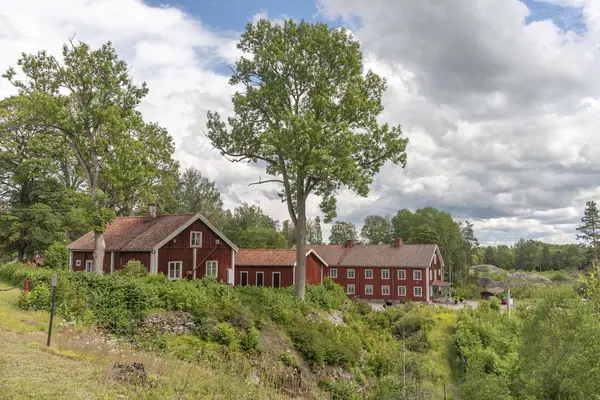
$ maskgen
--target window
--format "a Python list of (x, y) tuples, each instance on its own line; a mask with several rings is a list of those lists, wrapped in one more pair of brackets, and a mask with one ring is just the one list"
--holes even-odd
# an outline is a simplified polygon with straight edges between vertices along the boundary
[(240, 281), (240, 285), (243, 286), (247, 286), (248, 284), (248, 272), (246, 271), (241, 271)]
[(423, 287), (417, 286), (413, 288), (415, 298), (416, 297), (422, 297), (422, 288)]
[(337, 272), (338, 272), (336, 268), (332, 268), (334, 269), (330, 269), (329, 273), (329, 277), (333, 279), (336, 279), (338, 276)]
[(390, 279), (390, 271), (387, 269), (382, 269), (381, 272), (381, 278), (384, 279)]
[(365, 279), (373, 279), (373, 270), (371, 269), (366, 269), (365, 272)]
[(434, 270), (434, 280), (437, 280), (437, 270)]
[(433, 263), (436, 264), (437, 262), (437, 255), (438, 254), (434, 253), (433, 258)]
[(183, 262), (179, 261), (168, 262), (168, 279), (170, 280), (174, 280), (181, 279), (182, 275), (182, 263)]
[(385, 296), (389, 296), (390, 294), (390, 286), (388, 285), (383, 285), (381, 288), (381, 294)]
[(405, 297), (406, 295), (406, 286), (398, 286), (398, 296)]
[(421, 280), (422, 278), (422, 271), (420, 270), (414, 270), (413, 273), (413, 279), (416, 280)]
[(353, 284), (348, 284), (347, 287), (347, 294), (355, 294), (355, 285)]
[(93, 272), (93, 260), (86, 260), (85, 266), (86, 272)]
[(77, 266), (77, 267), (81, 266), (81, 260), (76, 260), (75, 262), (75, 266)]
[(371, 285), (365, 285), (365, 295), (373, 295), (373, 286)]
[(262, 287), (263, 285), (264, 287), (264, 273), (262, 272), (256, 272), (256, 286)]
[(404, 270), (398, 270), (397, 272), (398, 280), (405, 280), (406, 278), (406, 271)]
[(273, 272), (272, 275), (272, 287), (275, 288), (279, 288), (280, 286), (280, 272)]
[(429, 279), (432, 280), (433, 278), (433, 274), (432, 276), (433, 272), (431, 269), (429, 272)]
[(348, 269), (347, 272), (347, 278), (350, 279), (354, 279), (355, 277), (355, 270), (353, 269)]
[(198, 231), (193, 231), (191, 232), (190, 245), (192, 247), (202, 247), (202, 232)]
[(205, 276), (212, 276), (217, 277), (218, 265), (218, 261), (207, 261), (206, 263), (206, 267)]

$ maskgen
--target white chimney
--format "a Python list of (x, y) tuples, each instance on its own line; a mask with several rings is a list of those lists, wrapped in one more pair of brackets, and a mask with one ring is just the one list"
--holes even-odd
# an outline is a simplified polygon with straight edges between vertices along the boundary
[(158, 208), (159, 208), (158, 204), (154, 203), (149, 203), (148, 206), (148, 214), (150, 218), (156, 218), (158, 213)]

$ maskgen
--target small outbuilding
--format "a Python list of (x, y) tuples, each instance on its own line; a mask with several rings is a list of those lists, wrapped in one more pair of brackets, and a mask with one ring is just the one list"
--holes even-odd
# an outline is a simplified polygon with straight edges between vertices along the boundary
[(504, 292), (504, 289), (503, 289), (499, 287), (494, 287), (486, 289), (480, 293), (483, 299), (487, 300), (492, 297), (496, 296)]

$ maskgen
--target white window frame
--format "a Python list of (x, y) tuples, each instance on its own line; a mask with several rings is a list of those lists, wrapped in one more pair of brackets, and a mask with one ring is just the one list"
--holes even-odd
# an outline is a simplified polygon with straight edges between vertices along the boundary
[[(413, 287), (413, 293), (414, 297), (423, 297), (422, 291), (422, 287), (420, 286), (417, 286)], [(418, 295), (417, 293), (417, 289), (420, 293)]]
[(406, 297), (406, 286), (398, 286), (397, 290), (398, 296), (402, 297)]
[(438, 254), (434, 253), (433, 258), (433, 263), (436, 264), (437, 262), (437, 255)]
[(365, 285), (365, 295), (372, 296), (373, 294), (373, 285)]
[(329, 270), (329, 277), (333, 279), (337, 279), (338, 277), (338, 272), (337, 268), (333, 268)]
[(381, 288), (381, 294), (384, 296), (389, 296), (390, 294), (390, 286), (388, 285), (382, 285)]
[(390, 279), (390, 270), (388, 269), (382, 269), (381, 272), (381, 279)]
[[(249, 275), (248, 271), (240, 271), (240, 286), (248, 286), (249, 284)], [(244, 274), (246, 275), (246, 284), (244, 285), (242, 285), (243, 279), (241, 278), (245, 275)]]
[(259, 287), (265, 287), (264, 271), (256, 271), (255, 282), (255, 284), (258, 288), (258, 278), (259, 274), (262, 275), (262, 285)]
[[(218, 261), (216, 260), (207, 260), (205, 264), (205, 276), (214, 276), (216, 279), (218, 276)], [(214, 265), (214, 274), (210, 273), (209, 272), (209, 267), (211, 271), (213, 268)]]
[(355, 269), (348, 269), (347, 272), (347, 279), (355, 279)]
[(86, 260), (85, 264), (85, 268), (86, 272), (93, 272), (94, 268), (93, 267), (93, 260)]
[[(190, 234), (190, 247), (195, 247), (199, 248), (202, 247), (202, 236), (203, 236), (201, 231), (191, 231)], [(198, 238), (199, 237), (198, 243), (194, 244), (194, 238), (195, 234)]]
[(373, 269), (365, 269), (365, 279), (373, 279)]
[(281, 288), (282, 287), (281, 282), (281, 273), (279, 272), (272, 272), (272, 283), (271, 287), (276, 288), (274, 285), (275, 277), (275, 275), (278, 275), (279, 277), (279, 286), (277, 286), (277, 288)]
[(434, 280), (437, 280), (437, 270), (434, 270)]
[(80, 267), (81, 265), (81, 260), (79, 259), (77, 260), (75, 260), (75, 265), (76, 267)]
[[(182, 277), (183, 264), (182, 261), (171, 261), (169, 262), (168, 263), (168, 280), (180, 280)], [(176, 274), (171, 275), (171, 273), (172, 267), (176, 267), (172, 271), (177, 272), (177, 269), (179, 273), (178, 275), (180, 276), (176, 276)], [(178, 265), (179, 268), (177, 268)]]
[[(422, 271), (420, 270), (414, 270), (413, 273), (413, 280), (418, 281), (422, 280)], [(418, 274), (418, 279), (417, 277)]]
[(406, 280), (406, 270), (404, 269), (399, 269), (397, 272), (397, 276), (398, 280)]
[(346, 293), (349, 294), (355, 294), (355, 285), (353, 284), (348, 284), (346, 287)]

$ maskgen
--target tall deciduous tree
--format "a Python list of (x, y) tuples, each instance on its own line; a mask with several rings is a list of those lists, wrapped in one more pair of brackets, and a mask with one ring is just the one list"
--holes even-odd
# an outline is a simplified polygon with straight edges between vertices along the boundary
[(577, 228), (578, 233), (577, 238), (587, 242), (592, 247), (595, 263), (597, 259), (597, 249), (600, 236), (600, 214), (595, 201), (587, 201), (583, 217), (581, 219), (582, 225)]
[(331, 221), (336, 215), (335, 191), (344, 186), (363, 196), (367, 195), (374, 176), (386, 161), (405, 166), (407, 139), (402, 137), (400, 126), (391, 127), (377, 121), (383, 109), (381, 98), (386, 88), (385, 79), (370, 71), (365, 74), (359, 43), (345, 29), (330, 29), (326, 24), (288, 21), (281, 26), (263, 19), (254, 24), (248, 24), (237, 47), (245, 54), (237, 61), (231, 84), (244, 88), (233, 96), (234, 114), (226, 124), (216, 112), (208, 112), (207, 134), (214, 146), (233, 161), (259, 161), (266, 166), (266, 172), (275, 178), (256, 183), (276, 182), (284, 186), (280, 195), (287, 205), (290, 217), (295, 226), (297, 261), (296, 296), (304, 298), (305, 291), (306, 200), (311, 193), (321, 196), (321, 208), (325, 215), (325, 222)]
[(91, 49), (86, 43), (64, 44), (60, 60), (42, 51), (36, 54), (23, 54), (18, 63), (25, 78), (21, 81), (12, 67), (3, 76), (11, 81), (27, 100), (29, 123), (36, 126), (51, 136), (66, 140), (85, 176), (85, 185), (89, 194), (89, 212), (94, 232), (94, 271), (102, 273), (105, 245), (103, 231), (115, 215), (114, 210), (107, 208), (107, 196), (101, 191), (101, 184), (107, 171), (116, 168), (125, 176), (111, 173), (111, 178), (125, 180), (131, 174), (144, 174), (148, 165), (144, 164), (133, 170), (118, 168), (115, 164), (123, 161), (123, 157), (144, 157), (138, 152), (148, 150), (141, 138), (147, 128), (137, 107), (148, 91), (145, 84), (136, 85), (129, 75), (129, 67), (117, 54), (110, 42), (97, 49)]
[(365, 218), (361, 233), (362, 238), (369, 243), (376, 244), (382, 243), (384, 244), (391, 243), (392, 239), (391, 224), (390, 219), (384, 216), (374, 215), (370, 215)]
[(309, 219), (307, 222), (306, 231), (307, 232), (306, 236), (306, 240), (308, 244), (323, 244), (322, 231), (320, 220), (320, 216), (317, 216), (312, 220)]
[(194, 167), (190, 167), (184, 171), (179, 180), (179, 187), (177, 193), (178, 212), (188, 212), (201, 213), (216, 226), (220, 225), (223, 213), (223, 203), (220, 192), (213, 181), (204, 176), (201, 171)]
[(347, 222), (340, 221), (336, 221), (332, 226), (330, 235), (329, 240), (329, 244), (346, 244), (350, 240), (354, 241), (358, 241), (358, 237), (356, 228), (354, 224)]

